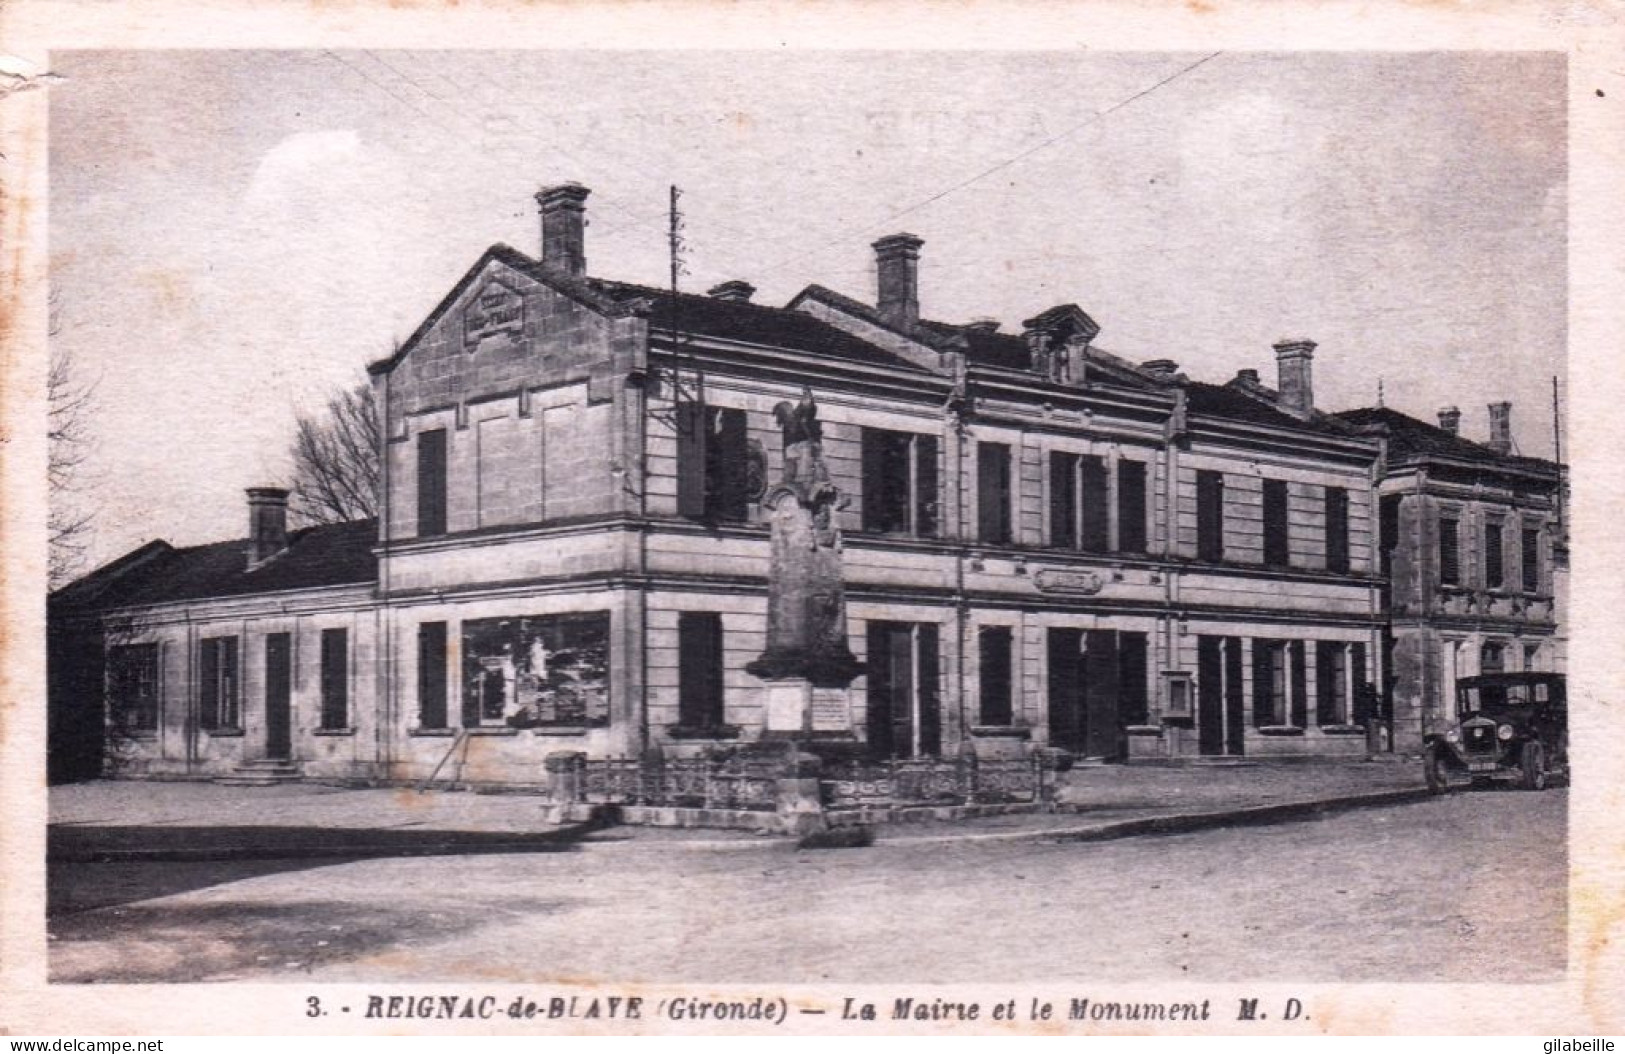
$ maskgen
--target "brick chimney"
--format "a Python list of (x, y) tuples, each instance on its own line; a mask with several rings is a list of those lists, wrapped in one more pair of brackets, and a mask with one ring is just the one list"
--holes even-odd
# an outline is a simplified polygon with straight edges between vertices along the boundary
[(585, 202), (591, 190), (576, 183), (567, 183), (544, 188), (535, 195), (541, 215), (542, 265), (547, 271), (575, 277), (582, 277), (586, 272), (584, 248)]
[(248, 562), (251, 569), (286, 549), (288, 544), (287, 521), (288, 490), (274, 487), (252, 487), (246, 490), (249, 514)]
[(1508, 400), (1488, 404), (1489, 422), (1489, 438), (1486, 445), (1497, 454), (1510, 455), (1512, 448), (1510, 417), (1512, 405)]
[(1438, 424), (1441, 429), (1453, 435), (1459, 435), (1461, 412), (1459, 408), (1453, 405), (1438, 409)]
[(1278, 341), (1274, 346), (1278, 365), (1278, 389), (1280, 405), (1292, 412), (1303, 415), (1309, 414), (1313, 409), (1312, 359), (1316, 344), (1311, 340), (1291, 339)]
[(730, 280), (721, 283), (709, 289), (706, 294), (712, 298), (726, 301), (749, 302), (756, 291), (756, 287), (744, 280)]
[(919, 317), (918, 280), (918, 259), (923, 240), (912, 234), (898, 233), (881, 238), (872, 244), (876, 254), (878, 277), (878, 310), (883, 320), (892, 327), (907, 332), (916, 327)]

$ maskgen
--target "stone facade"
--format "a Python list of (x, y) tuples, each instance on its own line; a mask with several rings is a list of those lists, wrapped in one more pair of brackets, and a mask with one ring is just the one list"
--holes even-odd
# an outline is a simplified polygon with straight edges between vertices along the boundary
[[(878, 309), (814, 285), (780, 309), (754, 304), (744, 282), (681, 297), (586, 276), (580, 224), (585, 190), (541, 194), (549, 262), (499, 246), (487, 252), (394, 356), (371, 366), (384, 423), (382, 515), (365, 555), (331, 571), (337, 534), (292, 532), (278, 555), (262, 488), (249, 543), (157, 552), (112, 564), (52, 599), (60, 641), (99, 625), (125, 665), (108, 676), (121, 772), (154, 777), (271, 776), (540, 785), (549, 753), (611, 758), (706, 755), (763, 738), (784, 692), (750, 670), (768, 645), (774, 502), (765, 467), (785, 464), (777, 407), (816, 398), (822, 471), (844, 500), (831, 507), (848, 646), (864, 669), (850, 684), (813, 684), (809, 720), (875, 756), (1019, 757), (1049, 746), (1100, 759), (1361, 754), (1414, 747), (1441, 684), (1440, 649), (1496, 641), (1538, 643), (1533, 662), (1554, 662), (1552, 466), (1482, 448), (1470, 479), (1405, 448), (1388, 410), (1331, 415), (1314, 407), (1311, 341), (1278, 344), (1278, 389), (1248, 371), (1223, 386), (1191, 381), (1166, 359), (1135, 366), (1095, 345), (1101, 328), (1074, 304), (1040, 311), (1019, 335), (921, 318), (915, 237), (877, 242), (885, 302)], [(1521, 580), (1522, 530), (1539, 530), (1537, 589), (1486, 586), (1468, 541), (1459, 585), (1437, 584), (1437, 520), (1448, 511), (1469, 541), (1486, 521), (1502, 523), (1503, 574)], [(154, 584), (206, 559), (213, 577), (185, 596)], [(54, 707), (84, 696), (61, 675)], [(1398, 533), (1383, 538), (1385, 507)]]

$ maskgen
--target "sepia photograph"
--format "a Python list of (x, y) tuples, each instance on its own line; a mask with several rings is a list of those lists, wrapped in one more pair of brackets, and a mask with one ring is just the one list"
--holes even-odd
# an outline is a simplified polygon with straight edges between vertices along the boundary
[(1588, 384), (1571, 364), (1571, 56), (1562, 49), (676, 48), (634, 47), (74, 47), (49, 52), (48, 286), (41, 730), (44, 982), (49, 986), (283, 985), (287, 1027), (533, 1020), (553, 1028), (953, 1026), (963, 1031), (1329, 1029), (1319, 985), (1569, 985), (1575, 971), (1570, 794), (1596, 774), (1569, 762), (1573, 387)]

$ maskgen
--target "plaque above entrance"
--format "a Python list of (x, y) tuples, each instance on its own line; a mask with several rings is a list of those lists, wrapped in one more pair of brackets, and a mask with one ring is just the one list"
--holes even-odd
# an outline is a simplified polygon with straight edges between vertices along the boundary
[(503, 334), (515, 340), (523, 334), (525, 308), (524, 299), (520, 293), (494, 281), (484, 286), (464, 310), (464, 343), (471, 349), (489, 337)]

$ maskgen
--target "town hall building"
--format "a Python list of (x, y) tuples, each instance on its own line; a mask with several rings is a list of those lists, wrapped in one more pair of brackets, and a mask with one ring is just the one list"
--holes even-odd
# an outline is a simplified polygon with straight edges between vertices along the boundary
[[(570, 183), (542, 190), (540, 257), (498, 245), (484, 252), (395, 354), (369, 366), (384, 427), (379, 520), (288, 530), (286, 490), (248, 488), (248, 538), (185, 549), (153, 541), (51, 597), (52, 770), (62, 775), (110, 760), (117, 775), (154, 777), (425, 781), (454, 754), (463, 783), (529, 786), (560, 749), (596, 758), (681, 757), (780, 736), (844, 757), (1024, 756), (1049, 747), (1086, 761), (1413, 753), (1461, 675), (1497, 669), (1560, 669), (1561, 473), (1556, 463), (1512, 454), (1508, 404), (1495, 404), (1487, 443), (1464, 438), (1456, 410), (1431, 425), (1383, 407), (1332, 413), (1316, 405), (1312, 340), (1277, 342), (1272, 384), (1250, 369), (1221, 384), (1196, 380), (1171, 359), (1129, 362), (1096, 343), (1102, 328), (1077, 304), (1040, 305), (1017, 327), (931, 319), (921, 312), (920, 239), (901, 233), (874, 242), (879, 294), (871, 304), (814, 284), (781, 307), (759, 304), (744, 280), (693, 295), (594, 277), (586, 267), (586, 189)], [(788, 660), (780, 645), (805, 616), (837, 637)]]

